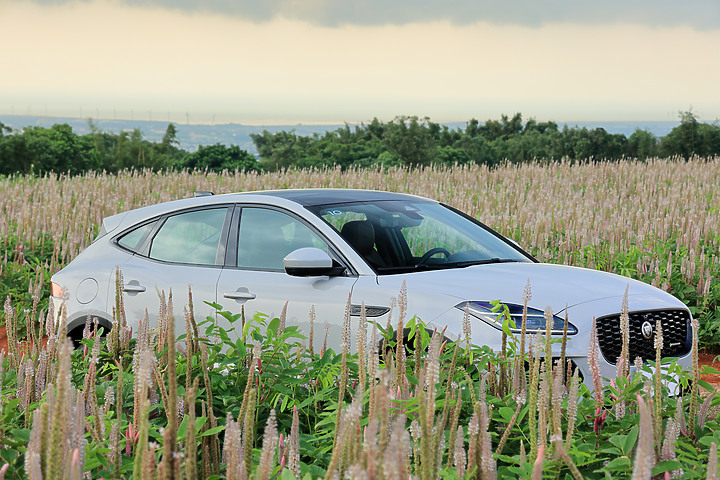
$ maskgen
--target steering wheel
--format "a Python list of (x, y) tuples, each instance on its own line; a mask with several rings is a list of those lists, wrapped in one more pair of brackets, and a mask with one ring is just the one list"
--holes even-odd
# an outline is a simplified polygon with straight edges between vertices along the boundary
[(440, 247), (435, 247), (426, 252), (422, 257), (418, 260), (417, 265), (422, 265), (426, 263), (430, 258), (439, 253), (442, 253), (447, 259), (451, 254), (447, 249)]

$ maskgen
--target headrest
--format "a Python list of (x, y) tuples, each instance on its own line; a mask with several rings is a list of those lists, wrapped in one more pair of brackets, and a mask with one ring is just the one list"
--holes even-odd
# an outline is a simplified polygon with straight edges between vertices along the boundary
[(344, 224), (341, 230), (341, 235), (354, 247), (358, 250), (358, 252), (364, 255), (371, 252), (375, 243), (375, 237), (373, 225), (369, 221), (365, 220), (366, 221), (351, 221)]

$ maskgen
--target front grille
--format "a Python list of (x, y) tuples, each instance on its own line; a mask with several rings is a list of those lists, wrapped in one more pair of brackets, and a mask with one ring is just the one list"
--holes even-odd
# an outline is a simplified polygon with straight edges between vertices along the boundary
[[(662, 326), (663, 340), (662, 357), (679, 357), (689, 353), (691, 346), (690, 314), (685, 310), (673, 310), (645, 311), (633, 312), (629, 313), (630, 338), (629, 347), (629, 360), (632, 364), (636, 357), (640, 357), (643, 361), (655, 359), (655, 351), (654, 342), (657, 322), (660, 321)], [(620, 314), (616, 314), (598, 318), (596, 322), (597, 326), (598, 341), (601, 353), (607, 362), (615, 364), (621, 353), (622, 345), (622, 335), (620, 329)], [(650, 324), (652, 331), (650, 338), (645, 338), (642, 332), (642, 326), (646, 321)]]

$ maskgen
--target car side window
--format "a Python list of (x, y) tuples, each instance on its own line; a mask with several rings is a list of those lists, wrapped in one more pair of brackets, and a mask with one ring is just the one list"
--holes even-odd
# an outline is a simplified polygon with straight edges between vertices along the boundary
[(246, 207), (242, 209), (238, 234), (238, 245), (237, 266), (241, 268), (284, 271), (283, 258), (293, 251), (305, 247), (316, 247), (328, 253), (328, 246), (321, 238), (306, 225), (289, 215), (272, 209), (251, 207)]
[(187, 212), (168, 217), (152, 241), (149, 253), (149, 257), (156, 260), (178, 263), (206, 265), (215, 265), (224, 224), (228, 208), (224, 207)]
[(146, 237), (153, 229), (158, 221), (154, 221), (152, 222), (138, 227), (118, 238), (117, 243), (122, 247), (133, 252), (137, 253), (143, 245)]

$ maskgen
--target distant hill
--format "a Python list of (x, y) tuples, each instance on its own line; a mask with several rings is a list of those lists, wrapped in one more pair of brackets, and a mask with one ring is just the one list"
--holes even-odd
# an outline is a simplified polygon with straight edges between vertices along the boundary
[[(226, 124), (189, 124), (175, 123), (177, 130), (177, 138), (182, 149), (189, 151), (196, 151), (200, 145), (211, 145), (219, 143), (227, 146), (236, 145), (254, 154), (258, 153), (249, 134), (267, 131), (274, 133), (280, 131), (293, 131), (298, 134), (310, 136), (316, 133), (321, 135), (328, 131), (333, 131), (344, 126), (344, 124), (314, 125), (247, 125), (230, 123)], [(561, 129), (565, 124), (571, 127), (603, 128), (610, 133), (621, 133), (628, 137), (638, 128), (647, 130), (658, 137), (666, 135), (673, 128), (678, 125), (680, 121), (656, 121), (642, 122), (558, 122)], [(55, 124), (68, 123), (75, 133), (79, 135), (90, 133), (89, 118), (79, 118), (23, 115), (0, 115), (0, 122), (14, 129), (20, 129), (30, 126), (50, 127)], [(167, 121), (95, 119), (91, 120), (100, 130), (116, 133), (137, 128), (143, 133), (144, 138), (152, 142), (160, 142), (168, 125)], [(444, 124), (451, 129), (464, 128), (467, 122), (453, 122)]]

